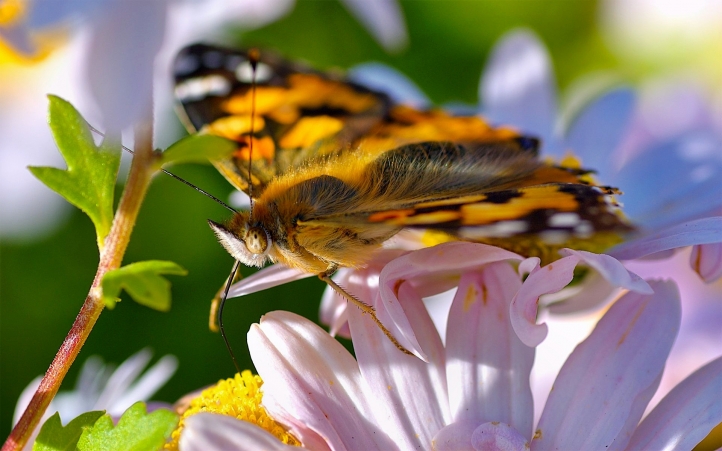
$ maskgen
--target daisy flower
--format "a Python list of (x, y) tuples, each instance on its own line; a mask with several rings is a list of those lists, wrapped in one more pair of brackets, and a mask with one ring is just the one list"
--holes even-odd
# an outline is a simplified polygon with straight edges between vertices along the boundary
[[(317, 325), (289, 312), (272, 312), (251, 328), (248, 337), (252, 358), (262, 380), (262, 407), (307, 449), (330, 450), (360, 449), (369, 450), (417, 449), (440, 450), (503, 449), (691, 449), (722, 421), (722, 406), (716, 399), (722, 387), (722, 358), (714, 359), (676, 387), (643, 419), (642, 414), (656, 389), (679, 327), (681, 311), (678, 289), (672, 281), (649, 280), (653, 293), (627, 292), (604, 315), (590, 335), (577, 346), (560, 371), (538, 422), (534, 422), (533, 401), (529, 380), (535, 357), (535, 348), (545, 335), (545, 325), (535, 323), (538, 296), (560, 290), (570, 281), (580, 256), (573, 253), (540, 269), (535, 259), (520, 260), (518, 256), (489, 246), (466, 243), (451, 243), (403, 255), (383, 266), (374, 304), (385, 319), (397, 313), (386, 304), (399, 304), (426, 361), (400, 353), (372, 321), (354, 308), (347, 312), (356, 358)], [(187, 417), (179, 441), (181, 451), (233, 449), (288, 449), (288, 445), (256, 425), (207, 412)], [(420, 299), (423, 294), (447, 288), (451, 284), (457, 287), (443, 341)], [(458, 255), (470, 256), (468, 261), (460, 261)]]
[[(151, 359), (153, 353), (148, 349), (143, 349), (127, 359), (116, 368), (110, 364), (105, 364), (99, 356), (92, 356), (86, 360), (81, 368), (74, 390), (59, 392), (51, 402), (40, 423), (42, 424), (57, 411), (65, 424), (85, 412), (103, 410), (117, 419), (133, 404), (138, 401), (148, 401), (170, 378), (176, 371), (178, 364), (177, 359), (170, 355), (163, 356), (153, 365), (144, 371)], [(13, 424), (18, 421), (40, 383), (41, 377), (37, 377), (24, 389), (16, 405)], [(32, 446), (39, 428), (33, 434), (25, 448), (30, 449)]]

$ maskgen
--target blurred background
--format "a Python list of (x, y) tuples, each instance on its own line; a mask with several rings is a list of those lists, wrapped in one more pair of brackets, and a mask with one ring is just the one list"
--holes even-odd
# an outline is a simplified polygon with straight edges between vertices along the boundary
[[(697, 0), (657, 2), (653, 0), (559, 1), (379, 1), (400, 14), (383, 15), (391, 22), (379, 25), (379, 18), (358, 9), (362, 2), (279, 0), (268, 2), (238, 0), (237, 20), (216, 20), (222, 13), (203, 16), (204, 25), (174, 42), (176, 50), (193, 38), (227, 44), (271, 48), (291, 58), (303, 59), (319, 68), (345, 68), (371, 61), (382, 62), (406, 74), (436, 104), (477, 104), (479, 79), (490, 49), (499, 37), (518, 26), (532, 29), (548, 46), (562, 95), (581, 78), (594, 74), (638, 85), (653, 77), (672, 75), (692, 78), (713, 91), (721, 76), (722, 2)], [(71, 26), (47, 34), (56, 40), (24, 58), (10, 55), (4, 43), (0, 49), (0, 340), (0, 436), (9, 434), (13, 409), (21, 391), (35, 377), (44, 373), (69, 329), (87, 293), (97, 267), (98, 253), (91, 221), (35, 179), (24, 168), (28, 165), (64, 166), (45, 123), (46, 92), (68, 98), (92, 124), (99, 116), (79, 73), (78, 42), (88, 38), (82, 22), (74, 19)], [(232, 261), (208, 228), (206, 219), (225, 220), (226, 210), (163, 174), (156, 176), (144, 204), (124, 262), (158, 259), (175, 261), (189, 271), (188, 277), (172, 277), (173, 302), (170, 313), (155, 312), (125, 298), (115, 309), (104, 311), (79, 357), (78, 363), (95, 354), (118, 364), (143, 347), (152, 347), (156, 359), (165, 354), (177, 355), (180, 365), (176, 374), (154, 399), (172, 402), (188, 392), (232, 375), (235, 370), (219, 335), (207, 330), (209, 302), (231, 269)], [(266, 311), (286, 309), (316, 320), (323, 282), (312, 278), (228, 302), (224, 321), (242, 368), (252, 368), (245, 342), (246, 331)], [(163, 148), (186, 134), (171, 108), (170, 74), (155, 74), (169, 81), (156, 84), (156, 142)], [(181, 166), (172, 171), (221, 198), (227, 199), (233, 189), (211, 166)], [(186, 14), (185, 20), (167, 21), (167, 34), (180, 36), (194, 19)], [(72, 388), (79, 370), (77, 363), (66, 378), (65, 389)], [(208, 2), (208, 11), (234, 2)], [(118, 54), (119, 59), (132, 66), (132, 57)], [(194, 1), (192, 7), (204, 9), (203, 2)], [(245, 276), (253, 271), (241, 268)]]

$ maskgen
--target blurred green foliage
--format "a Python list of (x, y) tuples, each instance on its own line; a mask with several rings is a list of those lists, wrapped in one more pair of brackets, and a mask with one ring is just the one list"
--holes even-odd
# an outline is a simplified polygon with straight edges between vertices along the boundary
[[(410, 42), (406, 49), (394, 55), (386, 54), (344, 7), (336, 1), (298, 1), (292, 13), (269, 26), (250, 32), (231, 30), (229, 43), (272, 48), (292, 58), (302, 58), (321, 68), (345, 67), (372, 60), (384, 62), (409, 75), (437, 104), (451, 101), (476, 102), (479, 79), (488, 52), (499, 36), (516, 27), (530, 27), (548, 44), (561, 87), (590, 70), (615, 68), (616, 63), (602, 44), (595, 26), (596, 1), (402, 1)], [(157, 357), (170, 352), (180, 359), (179, 371), (155, 398), (171, 402), (189, 392), (229, 376), (235, 371), (220, 336), (207, 330), (209, 302), (227, 276), (233, 263), (231, 257), (218, 245), (205, 220), (209, 218), (220, 222), (228, 217), (227, 210), (161, 173), (154, 181), (142, 209), (124, 263), (151, 259), (175, 261), (190, 272), (186, 277), (171, 277), (173, 298), (171, 311), (163, 314), (132, 302), (126, 297), (113, 311), (104, 311), (80, 355), (78, 364), (97, 353), (107, 361), (119, 363), (144, 346), (151, 346)], [(98, 255), (91, 222), (79, 211), (74, 211), (66, 223), (51, 235), (30, 243), (0, 242), (0, 432), (9, 433), (13, 408), (22, 389), (36, 376), (43, 374), (69, 329), (85, 297), (96, 270)], [(270, 310), (290, 310), (316, 320), (323, 284), (315, 277), (228, 302), (224, 321), (242, 368), (252, 368), (244, 338), (249, 326)], [(232, 189), (211, 166), (178, 166), (172, 171), (223, 199)], [(80, 365), (73, 366), (63, 389), (73, 388)], [(253, 271), (244, 267), (245, 276)]]

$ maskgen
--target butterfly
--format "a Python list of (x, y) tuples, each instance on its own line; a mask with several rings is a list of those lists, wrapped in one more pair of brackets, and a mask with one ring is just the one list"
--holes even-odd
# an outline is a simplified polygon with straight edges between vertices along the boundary
[(351, 296), (329, 278), (339, 267), (362, 267), (382, 244), (404, 229), (432, 230), (449, 240), (456, 239), (495, 244), (526, 256), (539, 256), (545, 261), (553, 261), (560, 246), (599, 251), (619, 241), (621, 236), (633, 229), (619, 212), (616, 188), (596, 185), (589, 170), (542, 161), (539, 156), (539, 141), (507, 127), (493, 127), (478, 116), (455, 116), (438, 109), (424, 111), (394, 103), (387, 95), (354, 83), (339, 74), (321, 71), (268, 54), (197, 44), (182, 49), (175, 61), (175, 96), (182, 107), (181, 116), (190, 132), (208, 133), (234, 140), (239, 145), (231, 157), (212, 162), (233, 186), (251, 196), (251, 210), (238, 212), (225, 224), (209, 221), (220, 242), (235, 259), (247, 265), (261, 267), (270, 261), (316, 274), (338, 292), (375, 317), (372, 308)]

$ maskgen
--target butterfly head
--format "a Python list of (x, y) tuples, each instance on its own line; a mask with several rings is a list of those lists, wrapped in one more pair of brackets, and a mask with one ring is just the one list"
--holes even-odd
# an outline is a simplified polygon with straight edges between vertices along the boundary
[(249, 219), (249, 215), (246, 211), (237, 214), (227, 226), (208, 220), (209, 224), (215, 233), (223, 247), (235, 258), (247, 266), (263, 267), (269, 258), (269, 252), (273, 243), (272, 237), (266, 228), (260, 224), (251, 225)]

